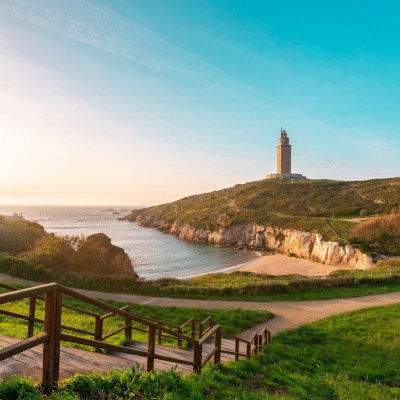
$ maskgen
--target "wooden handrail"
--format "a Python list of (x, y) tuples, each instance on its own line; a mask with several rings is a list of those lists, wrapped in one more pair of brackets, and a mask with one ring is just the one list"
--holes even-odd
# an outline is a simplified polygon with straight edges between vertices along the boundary
[(34, 347), (44, 343), (49, 340), (49, 334), (43, 333), (33, 337), (25, 339), (18, 343), (9, 346), (0, 350), (0, 362), (15, 355)]
[[(36, 318), (31, 318), (31, 317), (19, 314), (5, 310), (0, 310), (0, 314), (19, 319), (30, 321), (41, 324), (44, 324), (44, 320), (43, 320)], [(95, 335), (92, 332), (84, 330), (77, 328), (61, 325), (61, 328), (65, 330), (69, 330), (75, 332), (90, 335)], [(30, 337), (29, 333), (27, 337)]]
[(50, 292), (55, 291), (59, 289), (59, 284), (55, 283), (46, 284), (37, 286), (29, 288), (22, 289), (8, 293), (0, 294), (0, 304), (8, 303), (9, 302), (23, 299), (29, 297), (36, 296)]
[(189, 319), (179, 327), (181, 328), (179, 329), (183, 330), (187, 325), (192, 323), (193, 320), (194, 322), (194, 318), (191, 318)]
[(173, 324), (168, 322), (156, 320), (158, 319), (150, 317), (144, 317), (147, 319), (154, 322), (160, 323), (164, 326), (169, 326), (173, 328), (179, 328), (179, 325)]
[(220, 326), (217, 324), (213, 326), (210, 331), (200, 339), (198, 340), (199, 344), (202, 344), (208, 340), (216, 331), (220, 329)]
[(0, 283), (0, 287), (3, 288), (8, 289), (6, 290), (14, 291), (18, 290), (18, 289), (12, 286), (5, 284), (1, 282)]
[(210, 351), (205, 357), (202, 361), (201, 366), (202, 368), (216, 353), (220, 350), (216, 347), (213, 347)]
[(136, 350), (129, 347), (122, 346), (92, 339), (85, 338), (67, 334), (61, 332), (61, 340), (77, 344), (85, 345), (90, 346), (97, 348), (101, 348), (113, 351), (136, 355), (144, 357), (148, 357), (152, 355), (148, 352), (140, 350)]
[[(162, 330), (164, 332), (176, 337), (180, 337), (184, 340), (188, 341), (193, 342), (193, 339), (185, 335), (180, 335), (175, 331), (163, 327), (159, 327), (156, 323), (138, 315), (119, 309), (110, 305), (91, 298), (66, 287), (59, 285), (60, 291), (65, 294), (83, 301), (103, 309), (114, 313), (124, 317), (127, 317), (133, 321), (138, 322), (153, 328)], [(1, 299), (2, 294), (0, 298)]]
[[(104, 320), (116, 315), (118, 315), (114, 312), (110, 312), (106, 314), (100, 316), (100, 319)], [(122, 306), (124, 307), (120, 307), (119, 310), (125, 311), (129, 310), (129, 306)]]
[[(88, 316), (97, 317), (98, 315), (89, 311), (81, 309), (77, 307), (64, 304), (63, 303), (62, 307), (73, 311), (80, 312), (80, 313), (88, 315)], [(17, 291), (21, 290), (9, 285), (0, 282), (0, 287), (4, 288), (11, 291)], [(42, 301), (44, 301), (45, 300), (43, 296), (34, 296), (38, 299)]]
[(212, 317), (210, 316), (209, 316), (201, 322), (200, 321), (200, 325), (204, 325), (208, 322), (211, 322), (212, 321)]
[(224, 332), (223, 331), (223, 336), (229, 338), (236, 339), (244, 343), (248, 343), (249, 341), (242, 338), (238, 336), (235, 336), (235, 335)]
[[(29, 316), (18, 314), (10, 311), (0, 310), (0, 314), (29, 321), (28, 338), (20, 342), (0, 350), (0, 361), (39, 345), (43, 343), (43, 374), (42, 383), (45, 393), (49, 393), (57, 383), (59, 375), (60, 351), (60, 341), (64, 341), (141, 356), (147, 358), (147, 371), (152, 371), (154, 367), (154, 360), (157, 359), (192, 366), (195, 372), (201, 372), (202, 367), (214, 357), (214, 363), (219, 363), (221, 353), (234, 354), (237, 361), (240, 356), (250, 357), (254, 353), (260, 352), (264, 344), (270, 342), (270, 333), (265, 327), (261, 333), (254, 333), (248, 341), (230, 334), (224, 335), (235, 339), (235, 352), (222, 349), (221, 340), (222, 334), (220, 326), (209, 317), (200, 322), (190, 319), (180, 326), (148, 318), (129, 312), (129, 306), (118, 308), (91, 298), (73, 290), (55, 283), (19, 290), (0, 283), (0, 287), (10, 290), (10, 293), (0, 294), (0, 304), (30, 298)], [(160, 341), (162, 336), (177, 340), (179, 348), (184, 340), (193, 344), (193, 361), (158, 354), (155, 342), (157, 335)], [(124, 330), (125, 336), (130, 339), (132, 330), (138, 330), (148, 334), (148, 346), (147, 351), (137, 350), (127, 347), (104, 342), (104, 340)], [(84, 313), (95, 318), (95, 332), (91, 332), (81, 329), (61, 325), (62, 308)], [(62, 295), (69, 296), (109, 312), (103, 315), (87, 312), (77, 307), (62, 304)], [(117, 315), (124, 318), (126, 324), (103, 337), (103, 320)], [(37, 299), (45, 301), (45, 314), (44, 321), (35, 317), (35, 307)], [(214, 345), (203, 359), (202, 355), (203, 344), (215, 335)], [(33, 337), (33, 323), (43, 324), (44, 332)], [(61, 330), (68, 330), (95, 337), (92, 339), (65, 333)], [(240, 353), (239, 342), (245, 343), (247, 350), (246, 354)], [(181, 330), (191, 324), (192, 330), (186, 336)], [(142, 329), (136, 326), (132, 326), (132, 321), (143, 325), (148, 329)], [(203, 331), (203, 326), (208, 323), (210, 327)], [(176, 331), (166, 327), (166, 325), (177, 329)], [(196, 335), (200, 336), (198, 340), (194, 339)], [(200, 327), (196, 333), (196, 325)]]
[(121, 327), (106, 335), (102, 336), (102, 340), (105, 340), (125, 330), (126, 328), (126, 326), (125, 325)]

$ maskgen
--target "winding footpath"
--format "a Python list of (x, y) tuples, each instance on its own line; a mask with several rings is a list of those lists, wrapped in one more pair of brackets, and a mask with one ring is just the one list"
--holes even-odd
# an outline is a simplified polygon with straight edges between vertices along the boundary
[[(94, 299), (100, 299), (117, 301), (123, 303), (133, 303), (144, 305), (179, 307), (201, 308), (208, 309), (229, 309), (238, 308), (252, 310), (263, 310), (272, 312), (276, 317), (239, 334), (242, 338), (247, 339), (256, 331), (260, 331), (265, 326), (267, 326), (272, 335), (327, 317), (343, 313), (366, 308), (400, 303), (400, 292), (342, 299), (306, 301), (277, 301), (267, 302), (199, 300), (143, 296), (139, 295), (119, 294), (79, 289), (73, 289), (79, 292)], [(4, 274), (0, 274), (0, 282), (9, 282), (31, 286), (38, 285), (41, 283), (11, 277)]]

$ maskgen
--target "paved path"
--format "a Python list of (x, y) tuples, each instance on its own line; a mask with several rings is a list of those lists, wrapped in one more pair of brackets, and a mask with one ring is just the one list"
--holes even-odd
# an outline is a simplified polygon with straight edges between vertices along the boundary
[[(267, 310), (275, 314), (275, 318), (243, 332), (239, 335), (246, 339), (250, 336), (255, 329), (258, 331), (267, 325), (272, 335), (308, 323), (337, 314), (370, 307), (400, 303), (400, 292), (342, 299), (311, 301), (294, 301), (264, 302), (200, 300), (165, 298), (124, 294), (117, 294), (79, 289), (73, 289), (92, 298), (118, 301), (122, 303), (133, 303), (145, 305), (168, 306), (215, 309), (239, 308), (253, 310)], [(10, 277), (0, 273), (0, 281), (18, 283), (26, 285), (36, 285), (40, 283)]]

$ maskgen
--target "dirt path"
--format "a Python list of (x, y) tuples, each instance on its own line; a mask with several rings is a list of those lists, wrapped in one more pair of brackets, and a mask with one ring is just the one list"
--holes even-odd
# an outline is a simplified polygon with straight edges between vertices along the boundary
[[(267, 326), (272, 335), (327, 317), (338, 314), (370, 307), (400, 303), (400, 292), (344, 299), (340, 299), (313, 301), (292, 301), (266, 302), (199, 300), (167, 298), (163, 298), (124, 294), (119, 294), (109, 293), (79, 289), (75, 290), (89, 297), (97, 299), (112, 300), (124, 303), (128, 302), (145, 305), (187, 307), (195, 308), (216, 309), (239, 308), (251, 310), (267, 310), (275, 314), (275, 317), (271, 320), (245, 331), (240, 334), (243, 338), (248, 338), (255, 329), (260, 331), (262, 327)], [(26, 285), (36, 285), (40, 283), (10, 277), (0, 273), (0, 281), (18, 283)]]

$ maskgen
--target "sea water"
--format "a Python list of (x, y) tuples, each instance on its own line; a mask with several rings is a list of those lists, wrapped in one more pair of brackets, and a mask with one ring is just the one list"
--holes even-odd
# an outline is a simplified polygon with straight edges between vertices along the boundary
[(111, 238), (113, 244), (123, 248), (131, 259), (136, 273), (141, 277), (148, 279), (157, 279), (163, 277), (182, 278), (237, 268), (256, 258), (257, 254), (252, 251), (230, 249), (195, 243), (162, 233), (154, 229), (140, 227), (135, 223), (118, 220), (123, 216), (127, 215), (132, 207), (105, 207), (97, 206), (93, 207), (71, 206), (0, 206), (0, 214), (11, 215), (15, 212), (22, 212), (25, 219), (38, 222), (49, 232), (61, 235), (89, 235), (94, 233), (103, 232)]

